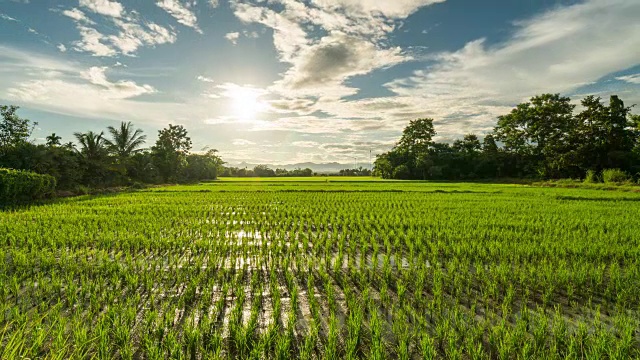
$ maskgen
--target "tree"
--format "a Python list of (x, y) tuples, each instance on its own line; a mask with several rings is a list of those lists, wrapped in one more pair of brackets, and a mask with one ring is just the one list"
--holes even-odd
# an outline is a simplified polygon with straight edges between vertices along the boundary
[(403, 164), (394, 169), (393, 176), (394, 179), (405, 180), (411, 179), (411, 173), (407, 165)]
[(403, 134), (400, 140), (396, 146), (399, 150), (413, 154), (426, 153), (433, 143), (432, 138), (437, 134), (433, 125), (433, 119), (427, 118), (411, 120), (409, 124), (403, 131)]
[(482, 151), (484, 154), (491, 155), (497, 154), (498, 150), (498, 147), (495, 138), (492, 134), (487, 134), (484, 138), (483, 140)]
[(453, 148), (457, 151), (462, 152), (466, 154), (477, 154), (481, 149), (481, 144), (476, 134), (466, 134), (462, 140), (458, 140), (454, 141)]
[(19, 117), (16, 113), (19, 107), (11, 105), (12, 106), (0, 105), (0, 115), (2, 116), (2, 120), (0, 123), (0, 152), (11, 147), (14, 147), (27, 142), (37, 124), (36, 122), (32, 123), (27, 119)]
[(106, 139), (105, 142), (110, 152), (115, 155), (119, 162), (125, 162), (129, 157), (138, 152), (142, 151), (141, 146), (146, 142), (146, 137), (141, 129), (133, 129), (133, 126), (131, 122), (121, 122), (120, 127), (116, 128), (109, 126), (108, 129), (112, 139)]
[(61, 137), (56, 135), (56, 133), (52, 133), (52, 134), (46, 137), (46, 143), (47, 147), (53, 147), (60, 146), (61, 144), (60, 140), (62, 139)]
[(275, 177), (276, 175), (275, 171), (267, 166), (265, 165), (258, 165), (254, 167), (253, 171), (256, 176), (261, 177)]
[(101, 186), (110, 184), (111, 180), (109, 173), (108, 153), (105, 145), (105, 141), (103, 132), (97, 133), (91, 131), (84, 133), (76, 132), (74, 135), (80, 145), (80, 149), (76, 151), (82, 156), (82, 163), (84, 170), (84, 183), (93, 186)]
[(89, 131), (85, 133), (75, 132), (74, 135), (79, 143), (81, 148), (80, 147), (79, 153), (83, 155), (83, 157), (89, 160), (94, 161), (102, 160), (107, 154), (107, 150), (105, 146), (104, 132), (96, 133), (92, 131)]
[(224, 163), (221, 158), (217, 154), (217, 150), (211, 149), (203, 154), (189, 154), (187, 157), (187, 166), (184, 171), (186, 179), (189, 181), (210, 180), (217, 179), (219, 171), (221, 170)]
[(377, 155), (374, 164), (374, 173), (380, 176), (385, 179), (391, 178), (393, 175), (393, 166), (390, 161), (387, 153), (382, 153), (384, 154)]
[(545, 177), (557, 175), (557, 171), (564, 166), (561, 155), (567, 152), (571, 147), (572, 132), (578, 127), (573, 114), (574, 105), (570, 103), (570, 98), (562, 97), (558, 94), (543, 94), (532, 98), (528, 103), (520, 104), (508, 114), (499, 117), (495, 131), (496, 139), (504, 143), (506, 151), (515, 153), (541, 175)]
[(188, 136), (187, 130), (182, 126), (169, 124), (169, 127), (159, 130), (157, 142), (152, 148), (152, 152), (160, 175), (164, 181), (181, 181), (181, 175), (180, 171), (188, 164), (186, 158), (191, 148), (192, 144), (191, 140)]
[(634, 156), (632, 152), (636, 142), (637, 134), (634, 128), (634, 117), (630, 113), (630, 108), (624, 106), (623, 102), (615, 95), (610, 98), (609, 107), (602, 103), (600, 97), (589, 96), (582, 100), (583, 110), (576, 117), (579, 127), (575, 142), (576, 146), (575, 155), (576, 161), (583, 171), (591, 170), (599, 172), (606, 168), (620, 168), (624, 170), (631, 170), (631, 165)]

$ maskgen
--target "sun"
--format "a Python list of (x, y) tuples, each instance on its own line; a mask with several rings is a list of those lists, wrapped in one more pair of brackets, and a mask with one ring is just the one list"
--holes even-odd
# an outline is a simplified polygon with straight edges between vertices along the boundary
[(260, 112), (261, 112), (265, 109), (265, 105), (259, 98), (265, 94), (263, 90), (248, 86), (237, 86), (229, 87), (225, 92), (225, 96), (229, 98), (230, 102), (230, 109), (235, 117), (242, 121), (254, 121)]

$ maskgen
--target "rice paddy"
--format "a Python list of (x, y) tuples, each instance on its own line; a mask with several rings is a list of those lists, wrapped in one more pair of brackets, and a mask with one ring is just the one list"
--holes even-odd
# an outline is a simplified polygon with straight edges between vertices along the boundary
[(434, 359), (620, 359), (640, 357), (640, 194), (629, 192), (551, 188), (516, 185), (343, 180), (331, 178), (275, 180), (228, 180), (189, 186), (174, 186), (113, 195), (79, 197), (0, 213), (0, 358), (95, 359), (266, 359)]

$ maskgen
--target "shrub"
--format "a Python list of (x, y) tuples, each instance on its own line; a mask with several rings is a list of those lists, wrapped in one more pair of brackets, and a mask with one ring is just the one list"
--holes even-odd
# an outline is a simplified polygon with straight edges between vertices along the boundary
[(598, 173), (592, 170), (588, 170), (584, 181), (586, 183), (597, 183), (601, 182)]
[(0, 206), (12, 205), (31, 201), (48, 197), (54, 194), (56, 185), (56, 181), (54, 177), (49, 175), (44, 175), (22, 170), (4, 169), (0, 168)]
[(619, 169), (604, 169), (602, 175), (603, 179), (605, 183), (621, 183), (625, 182), (629, 180), (629, 175), (623, 171)]

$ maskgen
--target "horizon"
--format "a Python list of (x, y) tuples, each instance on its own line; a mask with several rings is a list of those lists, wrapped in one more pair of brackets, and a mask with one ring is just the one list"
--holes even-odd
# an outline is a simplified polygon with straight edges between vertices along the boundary
[(20, 115), (40, 124), (34, 133), (37, 142), (54, 132), (71, 142), (73, 131), (101, 130), (127, 120), (145, 131), (151, 144), (158, 130), (170, 123), (185, 125), (193, 141), (194, 152), (206, 146), (216, 148), (227, 163), (271, 164), (326, 163), (354, 164), (354, 155), (367, 165), (370, 149), (375, 154), (391, 149), (410, 119), (432, 117), (438, 134), (434, 140), (448, 143), (470, 132), (482, 135), (493, 129), (498, 115), (507, 114), (513, 106), (543, 92), (561, 93), (577, 101), (585, 95), (619, 95), (628, 105), (640, 104), (640, 27), (636, 26), (640, 3), (632, 0), (536, 1), (515, 3), (510, 1), (406, 0), (381, 4), (364, 0), (185, 1), (165, 0), (141, 5), (131, 1), (81, 0), (76, 2), (48, 1), (44, 5), (24, 0), (0, 0), (0, 72), (5, 80), (0, 85), (0, 103), (21, 106)]

